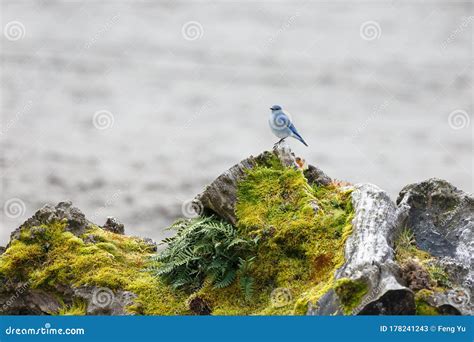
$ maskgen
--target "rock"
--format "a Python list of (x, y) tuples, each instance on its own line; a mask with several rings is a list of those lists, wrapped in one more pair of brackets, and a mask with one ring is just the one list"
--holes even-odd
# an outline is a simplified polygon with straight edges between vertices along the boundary
[(461, 315), (462, 313), (453, 305), (453, 301), (458, 301), (462, 302), (468, 300), (464, 295), (457, 294), (455, 290), (450, 290), (446, 293), (442, 293), (436, 292), (426, 300), (430, 305), (436, 308), (441, 315)]
[(0, 315), (40, 315), (56, 313), (60, 308), (60, 304), (57, 298), (53, 293), (42, 290), (34, 289), (30, 289), (30, 284), (26, 282), (27, 283), (18, 283), (11, 286), (8, 291), (0, 291)]
[[(273, 149), (273, 154), (275, 154), (282, 164), (283, 166), (290, 167), (294, 167), (298, 168), (299, 166), (294, 153), (291, 150), (289, 146), (286, 142), (282, 142), (282, 143), (275, 145)], [(262, 158), (264, 154), (270, 152), (264, 152), (264, 153), (259, 156), (262, 156)], [(257, 157), (258, 161), (259, 157)]]
[(124, 225), (117, 220), (116, 218), (112, 217), (108, 217), (105, 224), (104, 223), (103, 229), (114, 233), (123, 235), (124, 233)]
[(474, 197), (458, 189), (446, 181), (434, 178), (423, 182), (409, 185), (403, 188), (396, 203), (402, 203), (408, 207), (408, 215), (402, 224), (413, 231), (417, 246), (438, 258), (437, 264), (444, 268), (453, 282), (453, 288), (443, 294), (437, 293), (435, 302), (442, 306), (450, 305), (459, 312), (472, 315), (473, 309), (473, 288), (474, 272), (472, 267), (474, 260)]
[(11, 241), (19, 238), (21, 230), (25, 227), (32, 227), (39, 226), (43, 224), (47, 225), (52, 222), (59, 221), (66, 221), (66, 230), (78, 236), (84, 233), (86, 228), (90, 225), (90, 222), (86, 219), (84, 214), (77, 208), (72, 206), (71, 201), (57, 203), (57, 206), (46, 205), (38, 211), (11, 234)]
[(332, 179), (325, 174), (322, 170), (312, 165), (309, 165), (307, 170), (304, 171), (304, 174), (309, 183), (312, 184), (320, 185), (324, 186), (329, 185), (332, 181)]
[[(399, 223), (400, 212), (386, 193), (376, 186), (371, 184), (355, 185), (352, 194), (352, 200), (355, 211), (355, 216), (352, 223), (353, 227), (352, 233), (348, 238), (345, 245), (345, 264), (337, 270), (335, 276), (336, 282), (341, 279), (345, 279), (349, 282), (365, 284), (367, 290), (358, 303), (349, 311), (353, 314), (390, 315), (411, 314), (415, 313), (414, 297), (412, 291), (400, 283), (398, 277), (398, 267), (394, 261), (394, 252), (392, 248), (394, 230)], [(325, 315), (342, 314), (344, 306), (335, 290), (331, 290), (322, 296), (316, 305), (311, 305), (308, 315)]]

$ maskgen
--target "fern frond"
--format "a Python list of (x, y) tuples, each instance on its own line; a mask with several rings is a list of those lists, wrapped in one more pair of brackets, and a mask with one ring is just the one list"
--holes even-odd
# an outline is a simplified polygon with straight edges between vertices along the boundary
[[(251, 267), (253, 258), (249, 257), (253, 252), (256, 244), (254, 240), (248, 240), (241, 237), (233, 226), (212, 216), (186, 220), (178, 220), (168, 228), (176, 231), (176, 235), (165, 239), (161, 242), (167, 244), (166, 250), (158, 253), (150, 259), (150, 265), (147, 270), (155, 276), (160, 277), (175, 288), (182, 288), (188, 290), (194, 290), (203, 286), (204, 282), (208, 281), (216, 288), (223, 288), (232, 284), (235, 280), (238, 273), (241, 279), (246, 279), (248, 271)], [(252, 289), (251, 281), (245, 280), (243, 289), (248, 296)]]
[(232, 284), (236, 277), (236, 270), (229, 270), (223, 277), (214, 283), (214, 288), (224, 288)]
[(253, 288), (254, 282), (254, 278), (253, 278), (249, 276), (244, 276), (240, 278), (240, 286), (245, 298), (247, 301), (251, 299), (253, 295), (254, 287)]

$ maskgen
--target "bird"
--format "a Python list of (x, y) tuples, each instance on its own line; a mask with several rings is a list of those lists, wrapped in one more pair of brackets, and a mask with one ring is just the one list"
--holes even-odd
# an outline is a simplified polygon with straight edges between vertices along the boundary
[(280, 140), (275, 144), (275, 146), (281, 143), (285, 139), (290, 136), (298, 140), (306, 146), (309, 146), (304, 140), (295, 127), (290, 118), (288, 114), (284, 112), (281, 106), (277, 105), (273, 105), (270, 109), (271, 111), (269, 119), (269, 124), (272, 131)]

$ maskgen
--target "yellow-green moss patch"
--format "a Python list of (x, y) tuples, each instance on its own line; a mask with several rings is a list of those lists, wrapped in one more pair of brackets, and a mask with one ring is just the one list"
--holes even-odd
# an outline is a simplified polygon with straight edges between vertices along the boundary
[(418, 291), (415, 296), (416, 314), (419, 315), (438, 315), (440, 314), (437, 308), (429, 304), (428, 299), (429, 297), (433, 295), (433, 291), (427, 290), (428, 289), (423, 289), (419, 291)]
[(335, 284), (334, 289), (343, 307), (343, 312), (346, 314), (350, 314), (360, 303), (363, 297), (367, 294), (368, 290), (368, 286), (366, 282), (362, 280), (354, 280), (347, 278), (342, 278), (337, 280)]
[[(184, 303), (186, 296), (180, 292), (172, 290), (144, 270), (152, 252), (151, 247), (140, 239), (112, 233), (95, 226), (91, 226), (82, 237), (78, 237), (65, 230), (65, 222), (56, 222), (38, 227), (23, 228), (18, 240), (14, 240), (9, 248), (0, 258), (0, 275), (9, 278), (31, 282), (32, 288), (40, 288), (56, 293), (56, 289), (62, 286), (69, 286), (78, 287), (82, 285), (106, 287), (112, 290), (120, 289), (134, 292), (138, 296), (133, 306), (127, 309), (132, 313), (161, 315), (182, 314), (187, 313)], [(58, 314), (85, 314), (83, 303), (75, 302), (71, 305), (65, 305)]]

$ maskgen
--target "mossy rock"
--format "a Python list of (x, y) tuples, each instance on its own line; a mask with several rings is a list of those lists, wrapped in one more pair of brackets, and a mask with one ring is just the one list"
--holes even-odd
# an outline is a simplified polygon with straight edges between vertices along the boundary
[(315, 301), (334, 286), (334, 271), (344, 263), (344, 242), (351, 233), (353, 212), (350, 190), (332, 183), (326, 186), (310, 185), (304, 175), (302, 169), (284, 166), (281, 162), (270, 155), (246, 170), (238, 183), (236, 197), (235, 211), (237, 219), (236, 228), (242, 239), (249, 240), (258, 239), (257, 249), (247, 256), (255, 259), (249, 273), (253, 280), (251, 298), (247, 297), (242, 289), (241, 278), (237, 277), (231, 285), (223, 288), (217, 288), (210, 282), (204, 282), (199, 290), (190, 294), (201, 307), (215, 315), (303, 315), (307, 313), (309, 303)]
[[(137, 296), (131, 305), (123, 309), (123, 314), (184, 314), (188, 312), (184, 304), (185, 296), (170, 289), (144, 270), (155, 247), (141, 239), (113, 233), (94, 225), (89, 225), (80, 236), (76, 236), (67, 229), (67, 222), (54, 221), (38, 226), (22, 226), (19, 236), (13, 240), (4, 254), (0, 258), (0, 276), (8, 280), (11, 284), (26, 282), (30, 285), (22, 297), (29, 301), (30, 292), (40, 290), (54, 295), (62, 305), (57, 312), (42, 312), (46, 314), (86, 314), (87, 304), (79, 297), (70, 294), (76, 289), (86, 286), (92, 289), (103, 288), (109, 289), (114, 297), (120, 292), (129, 291)], [(6, 307), (6, 313), (15, 313), (14, 305)], [(14, 287), (5, 291), (14, 292)], [(90, 241), (93, 235), (95, 242)], [(35, 302), (29, 304), (35, 307)]]

